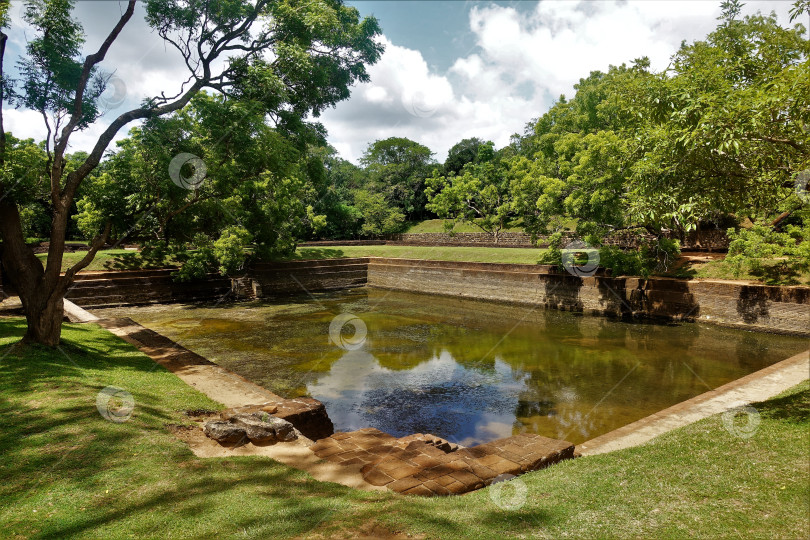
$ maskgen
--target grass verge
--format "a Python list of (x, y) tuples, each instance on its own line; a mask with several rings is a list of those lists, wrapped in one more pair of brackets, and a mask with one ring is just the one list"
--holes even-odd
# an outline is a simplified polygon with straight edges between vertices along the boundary
[[(808, 520), (810, 461), (810, 385), (806, 382), (775, 399), (756, 405), (762, 419), (754, 436), (742, 440), (726, 430), (719, 415), (671, 432), (643, 446), (604, 455), (577, 459), (462, 497), (426, 499), (357, 491), (343, 486), (314, 481), (307, 475), (266, 458), (198, 459), (166, 430), (166, 424), (185, 423), (183, 410), (220, 407), (122, 341), (94, 325), (64, 325), (64, 343), (59, 350), (10, 347), (25, 332), (22, 319), (0, 317), (0, 412), (5, 423), (0, 434), (0, 525), (3, 536), (25, 538), (233, 537), (254, 538), (383, 536), (395, 532), (430, 538), (581, 537), (695, 537), (798, 538), (810, 535)], [(130, 391), (136, 405), (130, 420), (117, 424), (103, 419), (96, 407), (96, 394), (108, 385)]]
[(367, 257), (367, 256), (451, 261), (529, 264), (537, 264), (544, 250), (535, 248), (501, 248), (466, 246), (415, 246), (393, 245), (372, 245), (366, 246), (310, 247), (299, 247), (291, 259), (319, 259), (349, 257)]
[[(118, 270), (134, 270), (154, 268), (158, 267), (143, 259), (137, 251), (121, 249), (99, 250), (91, 263), (82, 271), (84, 272)], [(77, 251), (63, 253), (62, 271), (66, 270), (78, 262), (86, 255), (87, 251)], [(47, 260), (47, 252), (35, 255), (45, 264)]]

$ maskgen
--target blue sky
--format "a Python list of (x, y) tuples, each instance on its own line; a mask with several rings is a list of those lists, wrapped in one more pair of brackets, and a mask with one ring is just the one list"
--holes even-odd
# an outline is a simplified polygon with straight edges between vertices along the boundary
[(371, 0), (349, 1), (364, 16), (375, 16), (380, 23), (386, 36), (395, 44), (420, 51), (430, 67), (439, 70), (448, 70), (458, 57), (465, 56), (475, 48), (476, 42), (469, 28), (469, 11), (472, 6), (490, 4), (511, 7), (525, 13), (534, 9), (536, 2), (528, 1), (491, 2), (424, 0), (401, 1), (389, 0), (375, 1)]
[[(592, 70), (606, 70), (610, 64), (628, 63), (639, 56), (650, 56), (653, 69), (663, 70), (682, 40), (693, 41), (702, 38), (716, 26), (720, 0), (557, 0), (506, 2), (450, 1), (348, 1), (364, 15), (375, 15), (381, 23), (386, 51), (379, 63), (368, 68), (372, 81), (355, 86), (350, 99), (325, 112), (320, 119), (328, 130), (328, 140), (345, 158), (356, 162), (370, 142), (393, 136), (409, 137), (431, 148), (437, 160), (443, 161), (449, 148), (463, 138), (474, 136), (494, 141), (499, 148), (508, 143), (511, 134), (522, 131), (527, 122), (543, 114), (560, 94), (572, 95), (574, 84)], [(102, 67), (115, 74), (123, 91), (122, 99), (92, 127), (72, 139), (73, 150), (88, 149), (111, 119), (130, 106), (136, 106), (145, 97), (179, 89), (185, 71), (178, 55), (150, 31), (143, 18), (142, 6), (114, 45)], [(123, 9), (119, 2), (78, 1), (75, 14), (85, 27), (88, 51), (97, 46)], [(6, 127), (17, 136), (43, 139), (46, 131), (39, 115), (32, 111), (5, 110)], [(13, 2), (6, 66), (13, 66), (25, 44), (27, 30), (18, 17), (22, 1)], [(775, 11), (782, 25), (787, 25), (791, 0), (747, 1), (744, 13)]]

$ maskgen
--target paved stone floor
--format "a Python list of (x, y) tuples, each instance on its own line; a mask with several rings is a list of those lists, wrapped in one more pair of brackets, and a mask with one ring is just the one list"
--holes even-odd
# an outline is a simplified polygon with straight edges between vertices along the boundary
[(574, 444), (531, 434), (523, 434), (497, 440), (470, 448), (463, 448), (431, 435), (417, 434), (399, 439), (373, 428), (365, 428), (351, 432), (341, 432), (318, 441), (311, 449), (320, 458), (343, 465), (362, 465), (361, 474), (366, 481), (375, 486), (384, 486), (393, 491), (406, 494), (430, 496), (466, 493), (488, 485), (501, 475), (516, 475), (541, 468), (574, 456)]

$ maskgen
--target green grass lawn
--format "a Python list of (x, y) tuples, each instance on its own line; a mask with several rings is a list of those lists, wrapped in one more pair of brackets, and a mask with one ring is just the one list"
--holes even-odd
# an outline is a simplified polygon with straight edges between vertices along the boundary
[[(408, 225), (404, 232), (409, 234), (426, 233), (442, 233), (446, 232), (444, 226), (445, 220), (441, 219), (432, 219), (419, 222), (413, 222)], [(482, 229), (469, 222), (458, 222), (454, 228), (454, 232), (483, 232)], [(505, 228), (504, 231), (513, 232), (523, 232), (522, 227)]]
[[(18, 318), (0, 318), (0, 411), (4, 426), (0, 433), (0, 536), (14, 538), (135, 538), (204, 537), (273, 538), (299, 537), (340, 538), (396, 532), (429, 538), (691, 537), (802, 538), (810, 534), (808, 522), (810, 445), (810, 385), (805, 383), (773, 400), (755, 406), (763, 417), (755, 436), (740, 440), (728, 432), (716, 416), (664, 435), (647, 445), (606, 455), (576, 459), (520, 477), (526, 502), (506, 511), (492, 501), (493, 487), (461, 497), (434, 499), (411, 498), (390, 493), (369, 493), (319, 481), (265, 457), (199, 459), (167, 431), (166, 425), (186, 422), (182, 410), (220, 407), (122, 341), (94, 325), (66, 325), (61, 350), (10, 347), (24, 332), (24, 323)], [(128, 422), (114, 423), (103, 419), (96, 407), (96, 394), (106, 386), (121, 387), (132, 394), (136, 406)], [(518, 493), (510, 486), (501, 495)]]
[(544, 250), (535, 248), (496, 248), (468, 246), (414, 246), (392, 245), (373, 245), (369, 246), (345, 246), (314, 248), (310, 247), (299, 247), (292, 259), (317, 259), (347, 257), (365, 257), (369, 256), (451, 261), (474, 262), (537, 264)]
[(770, 285), (788, 286), (799, 285), (810, 286), (810, 272), (800, 272), (795, 270), (783, 268), (776, 260), (763, 260), (761, 270), (756, 272), (746, 271), (736, 274), (730, 264), (721, 259), (712, 261), (687, 264), (670, 273), (671, 276), (690, 279), (713, 279), (754, 281)]
[[(316, 259), (362, 257), (370, 256), (457, 261), (536, 264), (542, 253), (543, 249), (525, 248), (446, 247), (422, 246), (397, 246), (376, 245), (372, 246), (349, 246), (314, 248), (301, 246), (290, 259)], [(140, 258), (136, 252), (127, 250), (109, 250), (99, 252), (85, 271), (123, 270), (149, 268)], [(84, 256), (84, 252), (64, 253), (63, 271), (77, 262)], [(44, 264), (48, 254), (37, 254)]]
[[(136, 251), (132, 250), (118, 249), (102, 250), (98, 252), (91, 263), (82, 271), (86, 272), (95, 271), (144, 269), (153, 267), (143, 260)], [(67, 252), (63, 254), (62, 270), (64, 271), (71, 267), (78, 262), (86, 255), (86, 251), (78, 251), (76, 252)], [(35, 255), (45, 264), (47, 258), (47, 253), (42, 253)]]

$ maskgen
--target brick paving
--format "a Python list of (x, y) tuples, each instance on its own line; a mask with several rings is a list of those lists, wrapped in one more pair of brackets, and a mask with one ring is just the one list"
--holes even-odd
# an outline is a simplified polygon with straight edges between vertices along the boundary
[(375, 486), (384, 486), (393, 491), (413, 495), (430, 496), (460, 494), (482, 488), (502, 474), (516, 475), (543, 468), (562, 460), (574, 457), (574, 445), (568, 442), (530, 434), (521, 434), (468, 448), (464, 448), (430, 434), (414, 434), (399, 439), (373, 428), (366, 428), (351, 432), (340, 432), (318, 441), (310, 449), (319, 457), (331, 462), (346, 465), (362, 465), (361, 473), (365, 481)]

